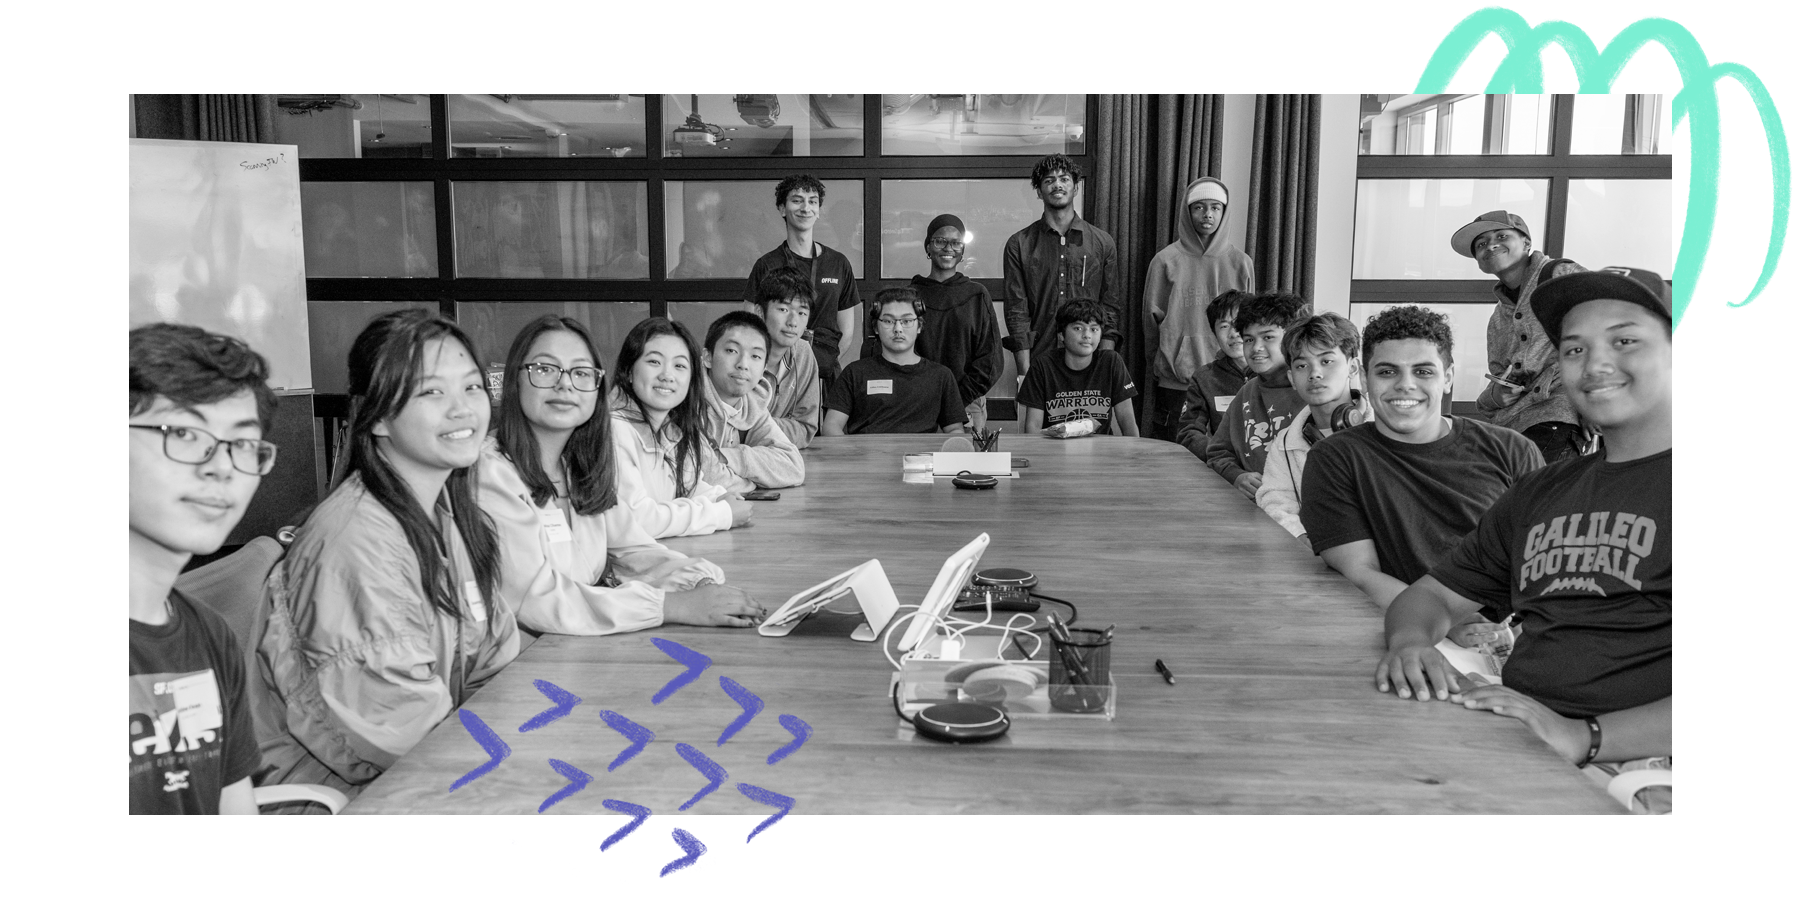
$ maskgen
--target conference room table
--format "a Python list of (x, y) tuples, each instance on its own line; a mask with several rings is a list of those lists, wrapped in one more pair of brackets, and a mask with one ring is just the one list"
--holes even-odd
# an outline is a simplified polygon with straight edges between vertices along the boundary
[[(803, 621), (788, 637), (762, 637), (755, 630), (677, 626), (604, 637), (543, 636), (350, 804), (348, 813), (534, 813), (572, 780), (553, 760), (592, 778), (545, 811), (605, 814), (607, 799), (673, 814), (722, 774), (722, 783), (686, 808), (690, 813), (772, 814), (747, 791), (776, 792), (799, 814), (1314, 813), (1617, 813), (1623, 810), (1518, 721), (1440, 701), (1408, 701), (1375, 690), (1372, 673), (1384, 649), (1381, 610), (1188, 451), (1167, 441), (1123, 437), (1049, 438), (1001, 436), (1001, 448), (1030, 462), (990, 491), (904, 482), (902, 454), (938, 450), (942, 435), (819, 437), (805, 451), (806, 483), (756, 505), (750, 526), (707, 536), (664, 539), (671, 548), (712, 561), (770, 610), (804, 589), (875, 557), (904, 605), (919, 603), (946, 557), (984, 532), (991, 537), (981, 566), (1025, 568), (1041, 578), (1037, 591), (1076, 603), (1081, 628), (1116, 626), (1112, 654), (1116, 715), (1017, 717), (1005, 737), (958, 746), (925, 739), (895, 715), (883, 643), (850, 640), (853, 619), (823, 615)], [(696, 678), (672, 684), (690, 669), (652, 641), (668, 640), (711, 659)], [(509, 748), (497, 765), (469, 729), (469, 714)], [(635, 726), (655, 735), (640, 750), (620, 730)], [(1176, 676), (1172, 686), (1153, 667), (1160, 657)], [(550, 695), (580, 699), (566, 713)]]

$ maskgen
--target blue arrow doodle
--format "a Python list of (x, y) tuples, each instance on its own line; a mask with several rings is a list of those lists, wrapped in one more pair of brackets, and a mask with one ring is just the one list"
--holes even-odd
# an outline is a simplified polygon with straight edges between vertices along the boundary
[(717, 746), (723, 746), (729, 739), (746, 726), (763, 708), (763, 700), (727, 676), (720, 676), (720, 684), (722, 689), (743, 708), (742, 714), (725, 728), (717, 742)]
[(576, 705), (582, 702), (581, 698), (549, 682), (542, 680), (534, 680), (533, 684), (543, 695), (553, 701), (556, 705), (532, 717), (519, 727), (519, 732), (526, 733), (543, 727), (571, 713)]
[(669, 681), (652, 698), (652, 705), (660, 704), (675, 692), (700, 677), (713, 661), (710, 657), (672, 641), (661, 638), (652, 638), (651, 642), (671, 658), (686, 666), (687, 670)]
[(678, 754), (704, 776), (708, 779), (709, 783), (697, 791), (687, 802), (679, 806), (678, 811), (684, 811), (720, 787), (729, 775), (723, 767), (709, 758), (700, 750), (684, 743), (677, 743), (676, 748)]
[(601, 802), (606, 809), (617, 812), (631, 814), (634, 818), (603, 841), (599, 849), (603, 851), (622, 840), (641, 826), (652, 812), (650, 808), (621, 800), (607, 799)]
[(484, 748), (490, 759), (482, 765), (476, 767), (452, 783), (447, 790), (454, 791), (493, 770), (511, 754), (511, 748), (473, 712), (467, 709), (459, 709), (458, 714), (461, 722), (472, 737)]
[(771, 753), (766, 760), (769, 765), (774, 765), (789, 756), (805, 744), (812, 734), (811, 726), (797, 717), (789, 714), (783, 714), (778, 717), (778, 722), (794, 736), (794, 740)]
[(736, 787), (745, 797), (762, 804), (779, 808), (778, 812), (772, 815), (755, 827), (746, 839), (747, 843), (760, 833), (787, 815), (796, 802), (794, 798), (752, 785), (740, 782)]
[(691, 834), (681, 828), (677, 828), (672, 831), (672, 837), (682, 848), (685, 853), (684, 857), (674, 860), (663, 867), (658, 877), (665, 876), (674, 871), (683, 869), (692, 865), (707, 851), (706, 846)]
[(568, 784), (544, 800), (537, 809), (537, 813), (542, 813), (548, 808), (586, 787), (593, 780), (593, 776), (566, 762), (551, 758), (547, 762), (557, 773), (571, 780)]
[(632, 742), (607, 766), (607, 771), (611, 772), (641, 753), (655, 737), (654, 732), (611, 710), (601, 710), (599, 715), (608, 726)]

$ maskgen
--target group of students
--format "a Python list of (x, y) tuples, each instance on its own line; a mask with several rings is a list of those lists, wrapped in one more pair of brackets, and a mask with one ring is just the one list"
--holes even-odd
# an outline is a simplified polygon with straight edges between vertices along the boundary
[[(236, 641), (221, 619), (174, 589), (188, 559), (217, 551), (274, 461), (267, 362), (239, 341), (189, 326), (156, 324), (131, 331), (131, 571), (131, 811), (254, 812), (249, 783), (317, 782), (352, 793), (381, 773), (519, 653), (525, 634), (618, 634), (673, 623), (749, 627), (767, 612), (714, 564), (670, 550), (658, 539), (744, 527), (753, 515), (746, 493), (804, 482), (803, 449), (816, 434), (958, 431), (981, 424), (1004, 346), (1018, 357), (1022, 429), (1031, 431), (1085, 417), (1138, 434), (1115, 304), (1102, 292), (1117, 266), (1110, 239), (1072, 212), (1078, 171), (1054, 155), (1032, 173), (1046, 216), (1007, 241), (1007, 336), (1000, 336), (985, 289), (957, 272), (965, 229), (951, 214), (932, 221), (925, 244), (932, 272), (876, 294), (863, 358), (836, 369), (856, 285), (809, 236), (824, 189), (808, 176), (785, 179), (775, 194), (790, 240), (758, 262), (745, 296), (758, 309), (722, 315), (699, 344), (680, 322), (650, 317), (624, 337), (613, 383), (584, 325), (552, 315), (526, 325), (508, 350), (496, 415), (474, 345), (455, 323), (423, 309), (383, 314), (361, 331), (349, 354), (351, 409), (344, 477), (304, 521), (264, 586), (259, 639)], [(1532, 253), (1524, 221), (1500, 211), (1479, 218), (1451, 241), (1499, 279), (1500, 360), (1490, 328), (1491, 387), (1482, 409), (1524, 420), (1524, 431), (1441, 412), (1454, 372), (1448, 321), (1417, 306), (1387, 309), (1360, 331), (1340, 315), (1313, 315), (1300, 297), (1227, 288), (1194, 314), (1195, 280), (1248, 273), (1248, 260), (1214, 239), (1227, 207), (1223, 184), (1197, 179), (1179, 247), (1211, 262), (1157, 261), (1154, 316), (1188, 334), (1158, 354), (1152, 418), (1387, 610), (1388, 650), (1377, 671), (1378, 688), (1518, 717), (1574, 763), (1666, 758), (1670, 750), (1670, 311), (1660, 278), (1619, 268), (1591, 272)], [(1473, 686), (1432, 647), (1442, 638), (1473, 646), (1510, 636), (1519, 631), (1500, 685)]]

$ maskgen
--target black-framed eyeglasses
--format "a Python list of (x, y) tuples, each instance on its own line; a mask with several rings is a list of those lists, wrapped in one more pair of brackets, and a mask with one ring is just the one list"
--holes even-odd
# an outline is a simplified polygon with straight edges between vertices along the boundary
[(965, 243), (961, 240), (935, 238), (928, 241), (927, 246), (933, 249), (944, 250), (950, 250), (961, 249), (965, 247)]
[(222, 439), (205, 430), (187, 426), (130, 424), (130, 428), (157, 431), (163, 434), (163, 454), (175, 462), (195, 465), (209, 463), (214, 457), (219, 446), (226, 446), (231, 464), (237, 471), (252, 475), (267, 475), (274, 466), (278, 449), (275, 443), (259, 439)]
[(554, 388), (559, 382), (562, 375), (566, 372), (569, 376), (574, 389), (582, 392), (593, 392), (597, 389), (604, 370), (593, 367), (576, 367), (565, 369), (557, 365), (544, 363), (529, 363), (522, 366), (530, 383), (535, 387), (542, 389)]
[(882, 326), (888, 328), (898, 327), (909, 328), (917, 324), (921, 320), (917, 317), (913, 316), (897, 318), (895, 317), (884, 316), (877, 319), (878, 323)]

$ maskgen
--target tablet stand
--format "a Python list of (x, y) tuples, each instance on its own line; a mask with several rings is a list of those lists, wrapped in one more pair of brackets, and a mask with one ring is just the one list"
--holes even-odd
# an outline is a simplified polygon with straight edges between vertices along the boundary
[(872, 559), (852, 569), (797, 594), (772, 613), (758, 628), (760, 634), (766, 636), (786, 636), (803, 620), (829, 603), (846, 595), (854, 596), (865, 619), (851, 633), (851, 639), (861, 642), (874, 642), (899, 608), (897, 598), (878, 559)]

